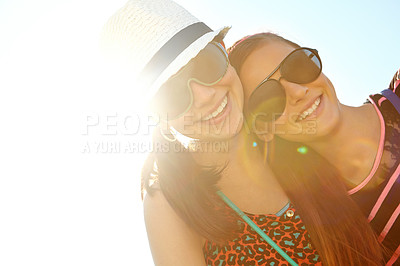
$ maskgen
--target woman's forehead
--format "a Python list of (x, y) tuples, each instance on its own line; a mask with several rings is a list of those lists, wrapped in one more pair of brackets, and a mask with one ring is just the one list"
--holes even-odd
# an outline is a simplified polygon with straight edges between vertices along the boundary
[(265, 42), (261, 44), (253, 51), (249, 55), (244, 62), (241, 68), (240, 74), (240, 78), (242, 82), (243, 86), (245, 90), (253, 89), (269, 74), (276, 68), (289, 53), (295, 49), (291, 46), (281, 41), (271, 41), (269, 42)]

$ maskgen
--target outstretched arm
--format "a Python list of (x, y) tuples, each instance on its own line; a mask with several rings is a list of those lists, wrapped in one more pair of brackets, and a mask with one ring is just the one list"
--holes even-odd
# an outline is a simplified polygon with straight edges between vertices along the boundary
[(187, 225), (176, 213), (168, 203), (161, 191), (157, 191), (151, 196), (147, 195), (144, 200), (144, 214), (147, 232), (153, 258), (155, 265), (169, 266), (192, 265), (205, 266), (205, 261), (202, 250), (203, 242), (202, 238)]

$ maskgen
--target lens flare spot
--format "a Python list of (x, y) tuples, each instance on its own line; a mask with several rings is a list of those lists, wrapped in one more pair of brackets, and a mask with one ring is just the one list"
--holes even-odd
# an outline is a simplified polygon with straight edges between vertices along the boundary
[(257, 147), (257, 142), (254, 141), (252, 146), (255, 147)]
[(306, 154), (308, 152), (308, 148), (304, 146), (302, 146), (298, 148), (297, 151), (298, 152), (302, 154)]

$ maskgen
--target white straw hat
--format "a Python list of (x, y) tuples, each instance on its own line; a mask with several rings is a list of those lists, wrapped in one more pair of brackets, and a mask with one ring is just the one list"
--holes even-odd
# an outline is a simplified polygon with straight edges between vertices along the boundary
[(211, 30), (208, 26), (201, 22), (182, 7), (174, 2), (167, 0), (131, 0), (123, 7), (116, 12), (108, 21), (103, 29), (102, 38), (102, 45), (104, 49), (121, 59), (131, 67), (137, 73), (132, 73), (132, 76), (139, 76), (142, 85), (147, 91), (140, 96), (146, 97), (147, 100), (154, 96), (160, 86), (176, 73), (194, 57), (211, 41), (219, 34), (224, 37), (229, 28), (225, 27), (215, 31)]

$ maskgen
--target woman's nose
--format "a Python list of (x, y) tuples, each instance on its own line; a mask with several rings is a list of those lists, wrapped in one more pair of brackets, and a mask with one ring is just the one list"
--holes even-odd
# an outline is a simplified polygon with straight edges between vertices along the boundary
[(284, 87), (287, 99), (288, 100), (290, 104), (294, 105), (300, 101), (308, 94), (309, 90), (309, 88), (303, 84), (299, 84), (290, 82), (282, 78), (280, 81), (281, 85)]
[(213, 99), (215, 95), (216, 91), (214, 87), (215, 86), (207, 86), (199, 84), (193, 81), (190, 84), (192, 90), (193, 96), (193, 104), (196, 108), (200, 108), (210, 103)]

